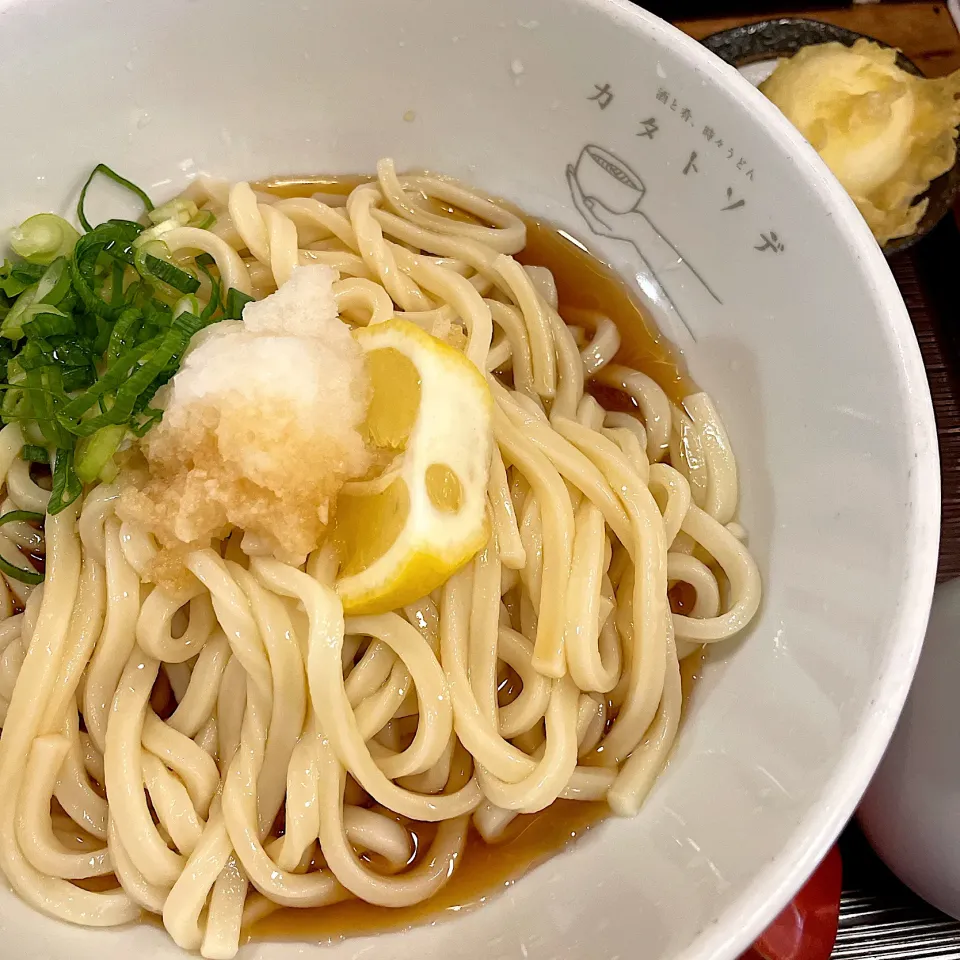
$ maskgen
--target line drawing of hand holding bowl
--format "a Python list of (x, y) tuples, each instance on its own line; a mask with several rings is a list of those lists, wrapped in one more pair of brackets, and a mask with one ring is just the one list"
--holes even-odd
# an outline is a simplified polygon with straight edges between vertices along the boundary
[(623, 160), (600, 146), (588, 144), (581, 151), (576, 164), (567, 166), (566, 175), (574, 205), (594, 234), (601, 237), (630, 243), (642, 259), (642, 272), (637, 272), (637, 280), (642, 290), (655, 306), (669, 313), (675, 313), (691, 339), (697, 340), (689, 320), (707, 309), (714, 309), (723, 302), (689, 261), (640, 208), (647, 191), (643, 181)]

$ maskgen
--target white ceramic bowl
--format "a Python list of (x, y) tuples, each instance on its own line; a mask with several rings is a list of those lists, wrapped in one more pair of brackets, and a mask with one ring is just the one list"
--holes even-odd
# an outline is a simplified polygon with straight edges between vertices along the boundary
[[(300, 0), (43, 0), (0, 0), (0, 99), (11, 112), (0, 157), (0, 222), (14, 222), (38, 209), (66, 211), (84, 172), (104, 160), (162, 197), (200, 169), (229, 177), (305, 172), (369, 170), (380, 155), (458, 175), (506, 196), (584, 239), (657, 303), (658, 320), (685, 353), (695, 377), (717, 400), (740, 457), (744, 521), (766, 582), (763, 612), (747, 640), (712, 659), (668, 769), (637, 820), (607, 823), (568, 853), (549, 861), (478, 912), (400, 935), (346, 942), (323, 956), (482, 960), (733, 958), (787, 902), (849, 817), (889, 737), (912, 675), (927, 615), (936, 557), (939, 493), (934, 424), (920, 355), (897, 288), (865, 225), (815, 154), (745, 80), (676, 30), (620, 0)], [(55, 924), (0, 892), (0, 936), (19, 958), (173, 958), (178, 952), (160, 931), (147, 927), (99, 934)], [(594, 235), (573, 207), (566, 178), (568, 165), (618, 210), (613, 239)], [(316, 947), (266, 944), (247, 949), (246, 957), (320, 956)], [(620, 186), (595, 174), (604, 162), (620, 168)]]

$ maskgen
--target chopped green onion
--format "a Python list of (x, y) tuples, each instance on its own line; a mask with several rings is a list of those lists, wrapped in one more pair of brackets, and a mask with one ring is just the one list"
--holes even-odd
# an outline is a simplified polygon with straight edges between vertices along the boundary
[(166, 220), (177, 220), (181, 225), (185, 225), (198, 214), (197, 204), (190, 200), (176, 198), (148, 212), (148, 217), (152, 223), (158, 224)]
[(16, 341), (23, 337), (23, 325), (30, 322), (40, 313), (65, 314), (52, 308), (55, 304), (59, 303), (70, 289), (70, 276), (66, 259), (61, 257), (51, 263), (35, 286), (27, 289), (20, 295), (0, 326), (0, 336)]
[[(77, 214), (86, 233), (79, 235), (53, 215), (38, 215), (23, 223), (15, 236), (17, 248), (31, 260), (0, 263), (0, 420), (19, 423), (27, 444), (22, 456), (52, 463), (53, 482), (48, 513), (57, 513), (82, 493), (83, 482), (110, 481), (117, 475), (116, 451), (127, 435), (142, 437), (163, 415), (152, 404), (158, 390), (175, 375), (196, 331), (229, 315), (239, 317), (249, 297), (225, 289), (212, 257), (201, 253), (188, 271), (172, 261), (162, 233), (185, 224), (206, 229), (216, 221), (213, 214), (182, 198), (155, 209), (144, 191), (101, 164), (82, 187)], [(105, 176), (134, 193), (146, 206), (151, 223), (146, 228), (131, 220), (113, 219), (92, 228), (84, 209), (89, 187), (98, 174)], [(63, 231), (63, 249), (51, 238)]]
[(45, 440), (49, 445), (59, 447), (72, 446), (72, 440), (59, 421), (57, 414), (58, 410), (67, 400), (63, 387), (60, 367), (52, 364), (42, 368), (28, 371), (26, 380), (31, 392), (31, 400), (36, 416), (36, 420)]
[(77, 230), (68, 222), (55, 214), (42, 213), (30, 217), (12, 231), (11, 246), (18, 255), (29, 262), (44, 265), (52, 263), (56, 258), (70, 255), (80, 235)]
[(131, 221), (111, 220), (90, 231), (78, 241), (69, 264), (73, 286), (87, 310), (103, 320), (112, 319), (119, 308), (105, 301), (96, 291), (96, 273), (101, 254), (106, 254), (124, 263), (134, 264), (134, 256), (131, 245), (142, 231), (142, 226)]
[(142, 438), (151, 429), (154, 424), (162, 419), (163, 411), (157, 408), (152, 408), (147, 406), (142, 412), (145, 418), (142, 422), (133, 426), (132, 431), (137, 438)]
[(42, 304), (34, 304), (29, 308), (28, 315), (23, 318), (22, 325), (24, 331), (29, 339), (45, 339), (55, 336), (63, 336), (73, 333), (75, 329), (75, 323), (72, 317), (55, 308)]
[(198, 229), (204, 229), (209, 230), (216, 222), (216, 217), (211, 210), (201, 210), (189, 221), (187, 225)]
[(50, 461), (49, 452), (46, 447), (38, 445), (26, 444), (21, 451), (21, 458), (25, 461), (35, 463), (49, 464)]
[(200, 304), (197, 297), (192, 295), (186, 295), (176, 302), (173, 309), (173, 315), (174, 319), (185, 313), (191, 313), (199, 316), (201, 310)]
[(27, 290), (18, 298), (13, 307), (0, 325), (0, 336), (7, 338), (16, 342), (23, 337), (22, 323), (28, 316), (28, 312), (33, 305), (36, 294), (36, 286)]
[(200, 288), (200, 281), (191, 274), (152, 254), (148, 253), (143, 257), (144, 268), (149, 275), (161, 281), (180, 293), (191, 294)]
[[(37, 585), (43, 582), (45, 576), (34, 569), (27, 569), (11, 563), (0, 556), (0, 572), (13, 579), (29, 585)], [(23, 510), (14, 510), (0, 516), (0, 526), (13, 522), (40, 523), (45, 519), (42, 514)]]
[(126, 425), (105, 426), (92, 435), (81, 438), (77, 444), (74, 456), (74, 469), (79, 480), (84, 483), (91, 483), (95, 481), (116, 452), (126, 432)]
[(87, 191), (97, 174), (103, 175), (132, 192), (141, 200), (148, 213), (154, 209), (154, 205), (147, 194), (140, 187), (118, 174), (105, 164), (100, 163), (93, 170), (83, 186), (78, 200), (77, 213), (78, 219), (85, 231), (89, 233), (93, 230), (85, 214), (84, 208)]
[[(200, 318), (185, 312), (174, 320), (169, 330), (156, 340), (144, 345), (143, 363), (130, 373), (114, 387), (116, 394), (113, 407), (89, 420), (77, 420), (77, 410), (84, 412), (94, 404), (87, 399), (95, 391), (104, 391), (103, 384), (112, 377), (112, 367), (91, 389), (86, 397), (71, 401), (62, 411), (60, 421), (67, 430), (79, 437), (87, 436), (104, 426), (127, 423), (146, 393), (148, 403), (159, 388), (176, 370), (193, 334), (204, 326)], [(114, 366), (121, 368), (127, 358), (121, 358)]]
[(52, 262), (38, 282), (36, 291), (35, 302), (55, 305), (59, 303), (70, 289), (70, 280), (67, 261), (63, 256)]
[(149, 243), (161, 240), (166, 233), (184, 225), (178, 220), (170, 218), (157, 223), (153, 226), (143, 230), (139, 237), (133, 242), (133, 248), (137, 249)]
[(105, 483), (112, 483), (119, 474), (120, 468), (117, 463), (115, 456), (106, 462), (98, 475), (97, 479)]
[(13, 263), (5, 260), (0, 269), (0, 292), (10, 299), (18, 296), (26, 289), (34, 284), (43, 274), (46, 268), (42, 265), (27, 263)]
[(14, 510), (0, 516), (0, 526), (13, 522), (42, 523), (44, 519), (44, 515), (36, 512), (23, 510)]
[(75, 472), (73, 465), (73, 450), (58, 448), (55, 457), (51, 497), (47, 509), (48, 514), (54, 515), (60, 512), (76, 500), (83, 493), (83, 488)]
[(225, 318), (236, 320), (242, 319), (242, 315), (243, 307), (254, 299), (253, 297), (243, 293), (235, 288), (231, 287), (227, 294), (224, 310)]
[(211, 293), (209, 301), (206, 307), (200, 315), (205, 324), (210, 322), (217, 310), (223, 308), (222, 295), (222, 285), (219, 278), (214, 276), (210, 271), (210, 267), (216, 263), (209, 254), (202, 254), (194, 259), (198, 268), (207, 279), (211, 287)]
[(120, 314), (111, 332), (106, 353), (106, 357), (108, 364), (117, 359), (121, 354), (123, 349), (133, 337), (136, 324), (142, 323), (143, 317), (142, 312), (133, 307), (126, 307)]
[(63, 376), (63, 389), (68, 394), (76, 391), (88, 388), (96, 379), (96, 369), (75, 367), (64, 371)]
[[(44, 575), (35, 570), (27, 570), (17, 566), (0, 557), (0, 572), (9, 577), (23, 583), (34, 586), (42, 583), (44, 579)], [(0, 520), (4, 519), (0, 516)]]

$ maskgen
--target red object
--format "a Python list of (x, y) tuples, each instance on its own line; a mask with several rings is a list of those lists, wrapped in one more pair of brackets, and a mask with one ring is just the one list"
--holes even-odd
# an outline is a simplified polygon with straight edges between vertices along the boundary
[(829, 960), (837, 936), (842, 882), (842, 866), (839, 851), (835, 846), (820, 865), (807, 883), (741, 960)]

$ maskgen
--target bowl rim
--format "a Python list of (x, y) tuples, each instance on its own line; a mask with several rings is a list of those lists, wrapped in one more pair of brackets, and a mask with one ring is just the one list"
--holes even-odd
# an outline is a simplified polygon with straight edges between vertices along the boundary
[(900, 362), (896, 388), (901, 397), (914, 463), (908, 474), (907, 533), (904, 543), (905, 574), (900, 601), (889, 631), (894, 640), (868, 698), (862, 722), (849, 739), (844, 756), (834, 770), (816, 806), (802, 818), (789, 841), (748, 884), (741, 896), (719, 917), (710, 921), (674, 960), (712, 960), (735, 957), (745, 951), (805, 883), (852, 816), (891, 739), (917, 665), (929, 615), (937, 571), (941, 511), (939, 452), (933, 405), (920, 349), (904, 301), (883, 253), (852, 200), (811, 145), (761, 93), (733, 67), (673, 25), (626, 0), (574, 0), (655, 41), (740, 102), (791, 158), (804, 178), (834, 211), (833, 221), (861, 267), (876, 304), (879, 329)]

